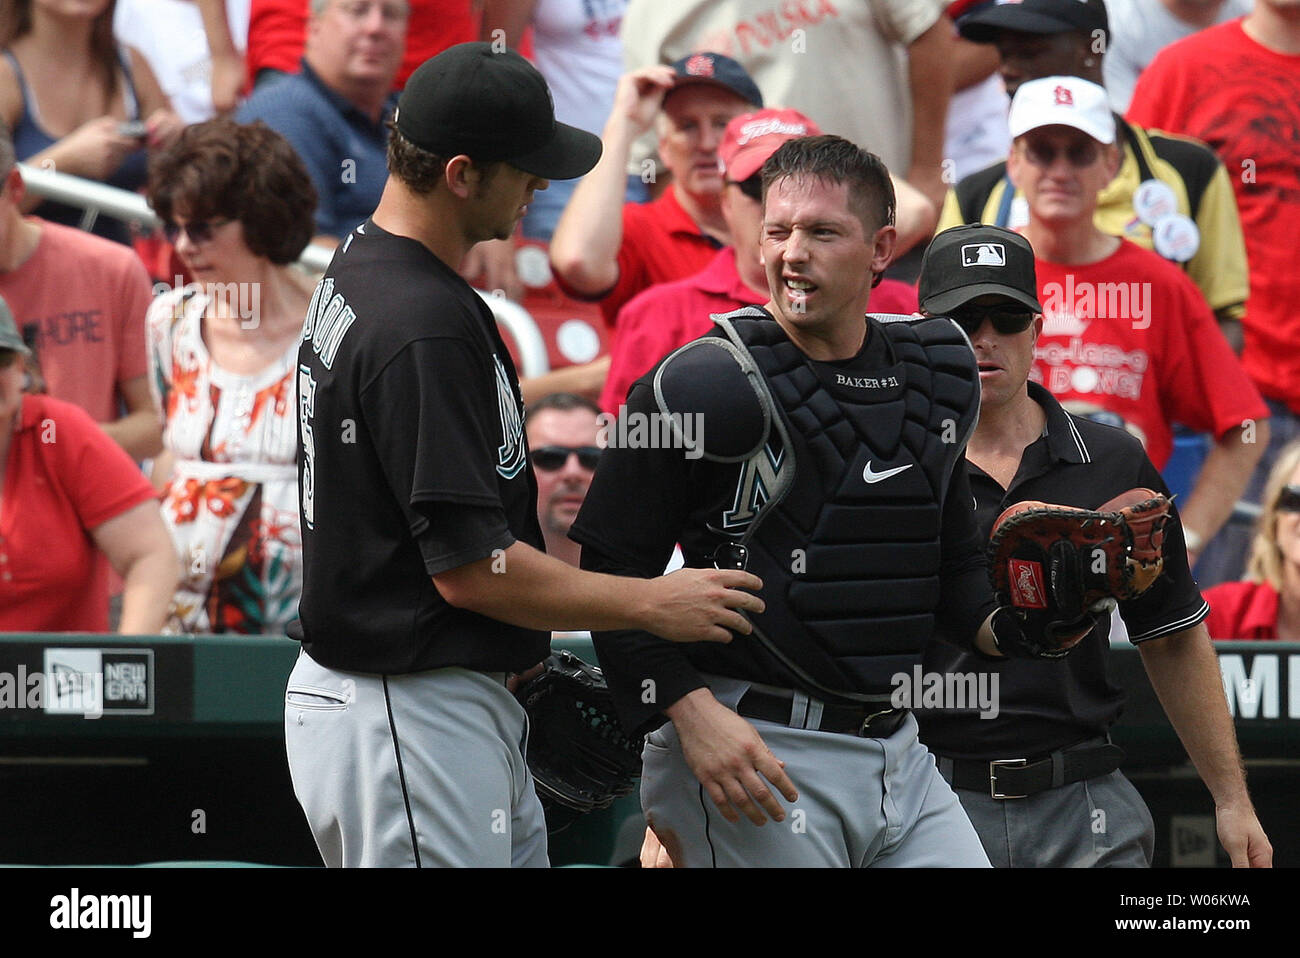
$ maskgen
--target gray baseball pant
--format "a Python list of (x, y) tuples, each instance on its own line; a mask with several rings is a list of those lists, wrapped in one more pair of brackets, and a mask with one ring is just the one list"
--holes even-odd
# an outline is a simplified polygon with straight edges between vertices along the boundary
[[(1108, 774), (1049, 789), (1018, 799), (994, 799), (989, 792), (958, 788), (956, 792), (995, 867), (1150, 867), (1154, 848), (1154, 825), (1151, 813), (1135, 787), (1118, 769)], [(938, 767), (950, 779), (951, 763), (940, 757)]]
[(432, 867), (441, 866), (515, 867), (548, 866), (545, 820), (525, 758), (527, 717), (505, 685), (505, 674), (450, 668), (398, 675), (342, 672), (322, 667), (303, 651), (288, 681), (285, 710), (286, 745), (292, 781), (326, 866)]
[[(989, 861), (971, 824), (953, 792), (937, 772), (932, 755), (918, 742), (916, 720), (910, 715), (891, 737), (880, 739), (789, 727), (761, 720), (748, 719), (777, 758), (785, 762), (785, 770), (800, 796), (786, 811), (786, 820), (757, 826), (742, 816), (736, 824), (727, 821), (687, 766), (675, 728), (670, 721), (647, 737), (641, 794), (643, 809), (661, 837), (671, 831), (677, 867), (989, 867)], [(732, 708), (745, 688), (713, 685), (718, 700)]]

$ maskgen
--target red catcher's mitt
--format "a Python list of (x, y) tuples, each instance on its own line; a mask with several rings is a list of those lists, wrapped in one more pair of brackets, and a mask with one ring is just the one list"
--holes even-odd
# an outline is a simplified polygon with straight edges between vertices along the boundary
[(1147, 488), (1134, 488), (1093, 510), (1033, 501), (1020, 502), (1005, 510), (995, 523), (989, 546), (991, 580), (998, 602), (1019, 616), (1030, 644), (1042, 646), (1023, 650), (1026, 655), (1054, 655), (1069, 650), (1058, 638), (1077, 629), (1089, 615), (1109, 611), (1117, 601), (1135, 598), (1149, 589), (1162, 572), (1164, 531), (1170, 512), (1170, 499)]

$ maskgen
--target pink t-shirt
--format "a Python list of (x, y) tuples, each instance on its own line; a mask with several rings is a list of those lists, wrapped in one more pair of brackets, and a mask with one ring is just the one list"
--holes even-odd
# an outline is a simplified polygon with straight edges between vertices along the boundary
[(131, 248), (73, 228), (30, 218), (41, 226), (41, 237), (33, 254), (14, 271), (0, 274), (0, 294), (8, 304), (20, 331), (34, 323), (36, 328), (36, 351), (49, 394), (79, 406), (100, 424), (120, 418), (120, 384), (147, 374), (145, 316), (152, 298), (152, 286), (147, 272)]

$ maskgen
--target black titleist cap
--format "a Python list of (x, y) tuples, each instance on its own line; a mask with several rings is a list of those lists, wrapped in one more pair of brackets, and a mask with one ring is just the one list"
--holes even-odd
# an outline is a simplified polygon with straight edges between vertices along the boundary
[(960, 36), (971, 41), (981, 43), (994, 43), (1000, 31), (1007, 30), (1038, 34), (1053, 34), (1067, 32), (1091, 33), (1097, 29), (1109, 36), (1108, 14), (1103, 0), (1003, 0), (960, 19), (959, 27)]
[(422, 64), (409, 79), (399, 99), (395, 122), (397, 129), (415, 146), (445, 158), (464, 153), (479, 162), (505, 161), (523, 171), (548, 179), (571, 179), (584, 175), (598, 162), (602, 143), (595, 135), (555, 121), (552, 97), (544, 78), (528, 61), (513, 51), (495, 52), (488, 42), (469, 42), (452, 46)]
[(677, 77), (672, 92), (685, 86), (704, 83), (716, 86), (736, 95), (757, 109), (764, 106), (761, 92), (746, 70), (737, 61), (721, 54), (709, 52), (698, 52), (682, 57), (671, 65)]
[(980, 296), (993, 294), (1005, 296), (1037, 313), (1043, 312), (1038, 300), (1033, 250), (1028, 241), (1013, 231), (1001, 227), (978, 224), (952, 227), (937, 235), (927, 248), (923, 256), (918, 286), (918, 296), (920, 308), (933, 315), (943, 315)]

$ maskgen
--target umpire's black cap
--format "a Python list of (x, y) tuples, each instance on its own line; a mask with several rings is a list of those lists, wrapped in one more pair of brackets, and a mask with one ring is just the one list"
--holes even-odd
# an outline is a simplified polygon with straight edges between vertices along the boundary
[(1026, 239), (1009, 229), (981, 224), (969, 224), (948, 229), (937, 235), (926, 249), (922, 259), (918, 288), (919, 306), (930, 315), (943, 315), (980, 296), (994, 294), (1005, 296), (1038, 313), (1043, 312), (1037, 294), (1034, 252)]
[(417, 147), (445, 158), (463, 154), (482, 162), (505, 161), (523, 171), (548, 179), (573, 179), (593, 169), (601, 154), (601, 141), (597, 136), (555, 120), (552, 96), (543, 77), (526, 59), (511, 50), (496, 51), (489, 42), (469, 42), (452, 46), (422, 64), (409, 79), (399, 99), (394, 123), (402, 135)]
[(1090, 34), (1099, 29), (1105, 37), (1109, 37), (1108, 14), (1103, 0), (1005, 0), (986, 7), (959, 20), (958, 27), (961, 36), (968, 40), (979, 43), (994, 43), (1002, 30), (1036, 34), (1053, 34), (1071, 32)]

